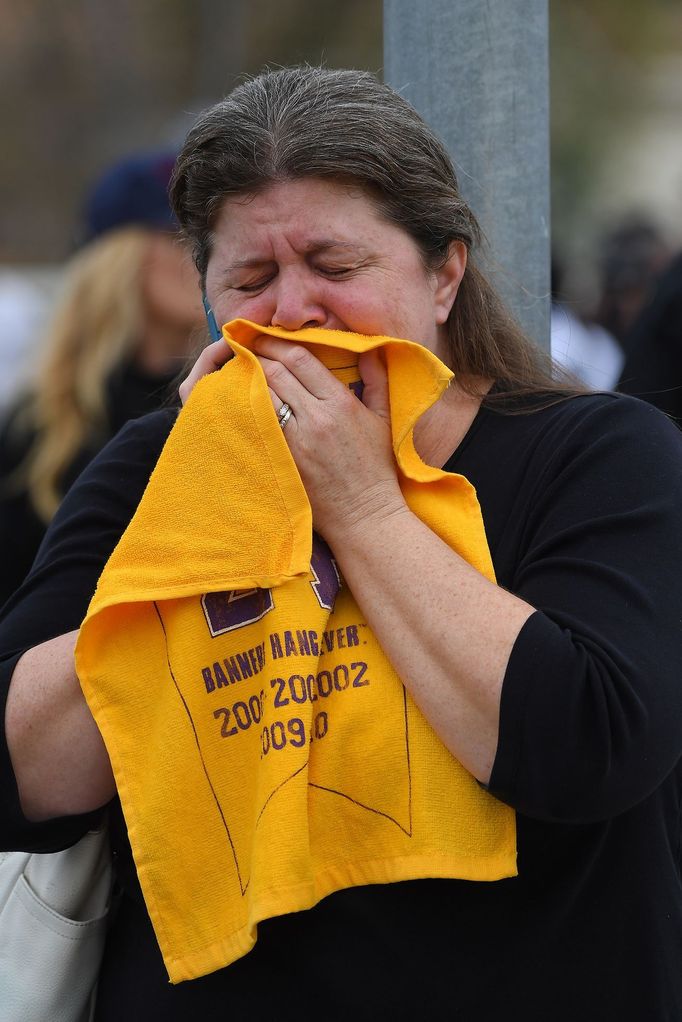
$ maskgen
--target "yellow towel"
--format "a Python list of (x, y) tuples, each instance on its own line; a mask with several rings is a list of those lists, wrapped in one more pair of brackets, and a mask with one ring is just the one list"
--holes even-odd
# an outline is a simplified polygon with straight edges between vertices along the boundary
[(358, 380), (357, 352), (384, 346), (389, 381), (393, 439), (402, 489), (411, 508), (444, 540), (489, 579), (493, 571), (475, 491), (466, 479), (424, 465), (413, 448), (412, 428), (419, 415), (440, 396), (453, 374), (427, 350), (408, 341), (314, 329), (293, 333), (235, 320), (223, 329), (236, 357), (197, 385), (171, 433), (136, 514), (104, 570), (80, 634), (76, 652), (77, 672), (110, 756), (144, 896), (172, 983), (194, 978), (232, 963), (252, 948), (262, 919), (311, 907), (331, 892), (351, 886), (429, 877), (490, 881), (516, 874), (515, 813), (486, 793), (442, 745), (397, 678), (337, 570), (328, 548), (312, 531), (310, 506), (250, 345), (260, 332), (308, 344), (349, 386)]

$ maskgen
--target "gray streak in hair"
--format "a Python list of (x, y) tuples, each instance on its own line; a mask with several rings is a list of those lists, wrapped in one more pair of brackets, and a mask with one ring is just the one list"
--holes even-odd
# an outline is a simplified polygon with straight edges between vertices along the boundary
[[(474, 215), (460, 194), (452, 162), (441, 141), (407, 101), (369, 72), (304, 66), (266, 72), (237, 86), (227, 97), (204, 112), (189, 133), (179, 156), (171, 184), (171, 201), (180, 224), (193, 247), (196, 263), (203, 281), (211, 252), (213, 224), (226, 197), (259, 192), (273, 183), (309, 177), (322, 178), (358, 185), (372, 198), (383, 216), (411, 235), (427, 266), (433, 269), (446, 260), (452, 243), (462, 242), (470, 253), (480, 242), (480, 231)], [(451, 363), (464, 385), (477, 377), (497, 380), (507, 391), (534, 392), (558, 389), (544, 355), (526, 338), (470, 255), (448, 323)]]

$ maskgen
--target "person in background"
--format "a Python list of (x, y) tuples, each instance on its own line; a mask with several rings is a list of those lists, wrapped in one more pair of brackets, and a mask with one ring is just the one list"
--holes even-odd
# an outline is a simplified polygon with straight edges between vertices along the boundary
[(655, 225), (646, 217), (630, 215), (604, 235), (600, 242), (597, 264), (600, 281), (600, 293), (592, 319), (604, 329), (625, 349), (627, 336), (641, 310), (650, 300), (658, 278), (668, 265), (671, 255), (668, 245)]
[(67, 265), (62, 293), (49, 320), (32, 383), (8, 412), (0, 429), (0, 533), (4, 558), (0, 575), (0, 605), (19, 586), (31, 565), (46, 528), (66, 491), (95, 454), (127, 421), (152, 411), (168, 398), (169, 388), (188, 355), (193, 332), (203, 317), (197, 272), (179, 237), (166, 193), (174, 160), (170, 153), (135, 155), (112, 166), (94, 186), (85, 203), (85, 243)]
[(552, 295), (550, 319), (551, 349), (554, 360), (582, 381), (585, 385), (594, 390), (612, 390), (617, 382), (624, 358), (621, 346), (604, 327), (579, 317), (565, 297), (562, 289), (563, 272), (559, 261), (553, 253), (551, 270), (552, 276)]
[(682, 426), (682, 253), (679, 253), (662, 276), (650, 301), (640, 313), (626, 338), (626, 357), (618, 388), (622, 392), (641, 398), (654, 405)]

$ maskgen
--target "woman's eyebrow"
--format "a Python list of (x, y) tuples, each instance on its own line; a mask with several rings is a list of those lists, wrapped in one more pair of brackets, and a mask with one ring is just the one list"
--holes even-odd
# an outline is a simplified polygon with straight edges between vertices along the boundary
[[(353, 242), (347, 242), (332, 238), (314, 239), (306, 245), (304, 251), (306, 255), (313, 255), (333, 249), (338, 249), (352, 251), (360, 254), (365, 251), (364, 246)], [(235, 270), (260, 267), (277, 261), (270, 255), (257, 256), (236, 260), (225, 266), (224, 272), (228, 273)]]
[(306, 247), (306, 254), (312, 254), (329, 249), (336, 248), (357, 251), (361, 251), (363, 247), (357, 243), (351, 242), (345, 242), (337, 239), (329, 238), (323, 238), (323, 239), (311, 241)]
[(251, 268), (264, 265), (276, 261), (270, 256), (254, 256), (249, 258), (235, 261), (229, 264), (224, 267), (224, 272), (229, 272), (236, 269)]

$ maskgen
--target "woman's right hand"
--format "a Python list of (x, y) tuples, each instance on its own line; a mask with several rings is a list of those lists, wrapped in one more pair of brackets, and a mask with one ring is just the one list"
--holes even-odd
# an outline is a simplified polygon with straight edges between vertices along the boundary
[(186, 403), (191, 392), (198, 381), (205, 376), (220, 369), (233, 357), (233, 353), (226, 341), (222, 339), (211, 343), (203, 349), (189, 374), (179, 387), (179, 394), (182, 404)]

